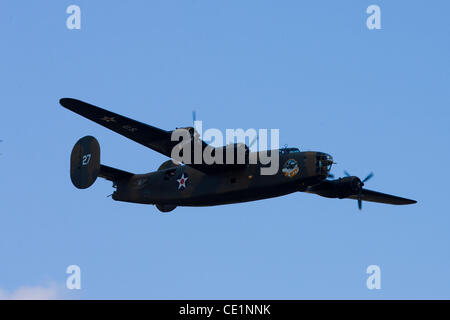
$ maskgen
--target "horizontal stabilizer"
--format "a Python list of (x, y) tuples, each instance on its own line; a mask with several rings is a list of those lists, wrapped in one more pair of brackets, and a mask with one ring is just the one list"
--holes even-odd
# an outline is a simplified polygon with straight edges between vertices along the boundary
[(118, 169), (104, 165), (100, 165), (100, 172), (98, 176), (111, 181), (115, 181), (126, 180), (132, 177), (134, 174), (129, 172)]

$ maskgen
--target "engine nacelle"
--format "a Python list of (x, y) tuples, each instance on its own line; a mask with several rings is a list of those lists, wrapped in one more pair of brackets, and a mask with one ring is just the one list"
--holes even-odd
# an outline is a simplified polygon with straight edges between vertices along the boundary
[(359, 178), (355, 176), (351, 176), (332, 180), (326, 180), (319, 184), (308, 189), (308, 192), (314, 193), (324, 197), (333, 198), (339, 198), (341, 199), (349, 197), (349, 196), (358, 194), (363, 185), (363, 184)]

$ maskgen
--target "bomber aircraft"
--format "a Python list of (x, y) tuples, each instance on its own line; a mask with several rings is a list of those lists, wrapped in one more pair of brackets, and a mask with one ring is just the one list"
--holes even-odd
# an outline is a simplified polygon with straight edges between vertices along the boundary
[[(173, 141), (172, 136), (173, 131), (167, 131), (128, 118), (76, 99), (62, 98), (59, 103), (64, 107), (113, 131), (171, 158), (160, 166), (157, 171), (144, 174), (136, 174), (100, 164), (100, 147), (98, 142), (93, 136), (86, 136), (78, 140), (72, 150), (70, 164), (70, 178), (75, 187), (82, 189), (90, 187), (98, 177), (112, 181), (115, 189), (112, 195), (113, 200), (154, 205), (162, 212), (170, 212), (178, 206), (212, 206), (252, 201), (281, 196), (296, 192), (304, 192), (316, 194), (327, 198), (356, 199), (360, 210), (363, 201), (367, 201), (397, 205), (414, 204), (416, 201), (362, 188), (365, 182), (372, 177), (372, 173), (362, 180), (345, 172), (345, 177), (334, 179), (330, 172), (333, 162), (332, 156), (324, 152), (308, 151), (301, 151), (297, 148), (286, 147), (277, 149), (253, 152), (245, 144), (237, 143), (221, 147), (213, 147), (200, 139), (194, 127), (182, 128), (189, 134), (190, 144), (188, 148), (194, 150), (197, 146), (203, 151), (208, 148), (211, 154), (223, 154), (230, 150), (235, 151), (232, 162), (225, 161), (212, 163), (202, 161), (173, 162), (173, 149), (180, 145), (180, 141)], [(279, 166), (274, 174), (261, 175), (261, 170), (268, 165), (259, 161), (262, 152), (278, 156)], [(237, 156), (242, 149), (245, 161), (238, 161)]]

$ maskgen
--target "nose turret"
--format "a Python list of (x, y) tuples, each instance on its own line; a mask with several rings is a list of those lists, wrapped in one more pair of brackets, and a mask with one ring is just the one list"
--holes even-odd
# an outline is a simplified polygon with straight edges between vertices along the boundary
[(333, 159), (332, 156), (326, 153), (320, 152), (316, 152), (315, 163), (315, 168), (316, 174), (320, 175), (321, 176), (328, 177), (330, 171), (333, 163)]

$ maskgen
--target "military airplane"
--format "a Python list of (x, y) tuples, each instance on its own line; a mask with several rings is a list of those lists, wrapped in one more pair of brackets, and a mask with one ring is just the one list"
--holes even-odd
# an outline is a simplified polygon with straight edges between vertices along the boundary
[[(98, 177), (112, 181), (115, 189), (112, 195), (113, 200), (154, 205), (162, 212), (170, 212), (178, 206), (212, 206), (252, 201), (281, 196), (299, 191), (316, 194), (327, 198), (356, 199), (360, 210), (363, 201), (367, 201), (397, 205), (414, 204), (416, 201), (362, 188), (365, 182), (372, 177), (372, 173), (362, 180), (347, 173), (345, 177), (334, 179), (330, 172), (333, 162), (332, 156), (324, 152), (308, 151), (301, 151), (297, 148), (288, 147), (263, 151), (270, 153), (278, 153), (280, 166), (275, 175), (262, 175), (259, 170), (266, 165), (259, 162), (251, 163), (252, 156), (259, 159), (261, 151), (253, 152), (244, 144), (245, 158), (244, 162), (206, 164), (205, 162), (188, 164), (175, 162), (171, 159), (163, 163), (156, 171), (144, 174), (136, 174), (114, 168), (100, 163), (100, 147), (98, 142), (93, 136), (86, 136), (77, 141), (71, 153), (70, 168), (70, 178), (75, 187), (82, 189), (90, 187)], [(62, 98), (59, 103), (64, 107), (111, 130), (166, 156), (171, 157), (171, 151), (180, 142), (171, 140), (172, 131), (163, 130), (131, 119), (76, 99)], [(231, 146), (213, 147), (199, 138), (194, 127), (186, 127), (194, 144), (199, 144), (203, 150), (208, 147), (213, 149), (213, 154)], [(242, 144), (233, 144), (231, 148), (238, 149)]]

